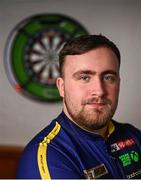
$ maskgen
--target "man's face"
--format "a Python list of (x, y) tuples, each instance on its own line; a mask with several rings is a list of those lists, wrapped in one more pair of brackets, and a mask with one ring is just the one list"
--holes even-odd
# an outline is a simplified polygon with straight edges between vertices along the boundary
[(106, 126), (109, 121), (112, 117), (116, 109), (118, 101), (119, 89), (120, 80), (119, 75), (119, 65), (117, 57), (111, 49), (104, 47), (99, 48), (95, 49), (81, 55), (70, 55), (66, 56), (64, 67), (64, 78), (57, 78), (57, 84), (60, 94), (63, 98), (64, 111), (68, 117), (74, 121), (79, 125), (84, 128), (91, 131), (97, 130)]

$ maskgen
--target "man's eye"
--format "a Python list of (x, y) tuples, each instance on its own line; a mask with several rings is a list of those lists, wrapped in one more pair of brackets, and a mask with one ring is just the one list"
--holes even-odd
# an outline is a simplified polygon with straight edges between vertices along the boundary
[(114, 82), (116, 79), (117, 78), (113, 75), (105, 75), (103, 78), (103, 80), (107, 82), (107, 81), (110, 82)]
[(86, 81), (89, 81), (90, 77), (85, 75), (83, 76), (82, 77), (81, 75), (80, 80)]

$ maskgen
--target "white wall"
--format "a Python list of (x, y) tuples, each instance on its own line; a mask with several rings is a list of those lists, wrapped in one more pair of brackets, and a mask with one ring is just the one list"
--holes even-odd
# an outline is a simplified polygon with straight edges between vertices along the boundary
[(141, 40), (141, 0), (66, 0), (1, 0), (0, 3), (0, 144), (15, 144), (24, 145), (39, 131), (44, 127), (61, 111), (62, 107), (61, 103), (49, 104), (41, 104), (30, 100), (18, 94), (9, 83), (3, 64), (3, 53), (7, 37), (10, 32), (14, 27), (18, 23), (22, 20), (31, 15), (34, 15), (40, 13), (60, 13), (71, 17), (77, 20), (88, 29), (89, 33), (102, 33), (114, 41), (120, 49), (122, 57), (121, 72), (121, 90), (119, 104), (117, 111), (115, 115), (115, 119), (122, 122), (128, 122), (132, 123), (141, 129), (141, 70), (141, 48), (140, 44)]

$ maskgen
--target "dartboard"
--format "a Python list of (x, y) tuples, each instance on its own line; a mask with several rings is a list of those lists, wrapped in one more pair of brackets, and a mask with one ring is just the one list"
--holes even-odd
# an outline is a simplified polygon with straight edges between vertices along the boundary
[(32, 99), (47, 102), (52, 102), (60, 100), (61, 98), (55, 83), (56, 79), (59, 75), (59, 63), (58, 61), (59, 57), (59, 53), (65, 42), (69, 40), (74, 37), (80, 36), (84, 34), (88, 34), (88, 31), (78, 22), (72, 18), (64, 15), (58, 14), (40, 14), (30, 17), (26, 18), (16, 25), (9, 35), (6, 44), (5, 51), (5, 55), (4, 62), (7, 75), (10, 82), (17, 92), (23, 95)]

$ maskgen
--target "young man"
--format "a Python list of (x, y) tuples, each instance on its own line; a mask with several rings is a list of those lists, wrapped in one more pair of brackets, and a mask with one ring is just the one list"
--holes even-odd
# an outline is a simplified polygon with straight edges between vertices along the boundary
[(118, 103), (119, 90), (120, 86), (120, 53), (115, 44), (105, 37), (101, 35), (86, 35), (74, 39), (67, 43), (66, 44), (60, 53), (59, 62), (60, 60), (60, 76), (57, 80), (57, 87), (63, 99), (63, 111), (57, 118), (53, 120), (51, 124), (38, 134), (27, 146), (22, 157), (17, 175), (17, 178), (21, 178), (66, 179), (79, 179), (84, 178), (88, 179), (105, 178), (113, 179), (134, 178), (141, 178), (141, 131), (128, 124), (122, 124), (112, 120), (114, 114)]

